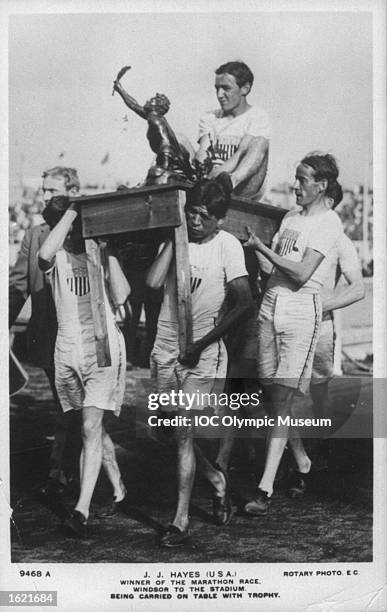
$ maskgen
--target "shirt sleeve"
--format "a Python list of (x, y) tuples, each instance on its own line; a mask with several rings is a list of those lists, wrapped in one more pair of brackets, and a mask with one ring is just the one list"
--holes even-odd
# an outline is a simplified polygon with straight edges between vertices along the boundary
[(50, 266), (46, 271), (45, 269), (44, 274), (50, 283), (52, 282), (53, 273), (55, 269), (56, 265), (56, 261), (55, 256), (54, 259), (50, 262)]
[(245, 258), (242, 246), (238, 240), (232, 235), (225, 232), (223, 243), (223, 258), (226, 282), (227, 283), (231, 282), (233, 279), (247, 275), (247, 272), (245, 264)]
[(199, 128), (198, 143), (203, 136), (209, 136), (213, 137), (214, 130), (213, 125), (213, 121), (215, 116), (214, 112), (207, 112), (200, 118), (199, 123)]
[(361, 270), (360, 262), (357, 251), (351, 240), (344, 233), (338, 243), (338, 260), (341, 271), (345, 274), (347, 272), (355, 270)]
[(269, 118), (267, 113), (264, 110), (257, 107), (253, 107), (251, 113), (251, 119), (247, 128), (247, 134), (257, 137), (261, 136), (269, 140), (271, 131)]
[(335, 244), (339, 238), (343, 233), (343, 226), (341, 221), (336, 213), (332, 211), (330, 211), (318, 218), (318, 222), (310, 233), (307, 242), (306, 247), (311, 248), (326, 256), (329, 251)]

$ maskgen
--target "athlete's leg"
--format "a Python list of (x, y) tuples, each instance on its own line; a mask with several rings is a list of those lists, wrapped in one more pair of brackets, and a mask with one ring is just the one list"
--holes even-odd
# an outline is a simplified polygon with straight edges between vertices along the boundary
[(115, 450), (113, 442), (102, 424), (102, 440), (103, 450), (102, 463), (108, 477), (113, 487), (113, 494), (115, 502), (120, 502), (126, 496), (126, 489), (121, 477), (120, 469), (117, 462)]
[(82, 409), (82, 427), (83, 445), (81, 475), (81, 486), (80, 495), (75, 509), (82, 513), (88, 519), (90, 505), (96, 482), (101, 468), (103, 453), (102, 434), (103, 428), (102, 424), (103, 410), (92, 406), (87, 406)]

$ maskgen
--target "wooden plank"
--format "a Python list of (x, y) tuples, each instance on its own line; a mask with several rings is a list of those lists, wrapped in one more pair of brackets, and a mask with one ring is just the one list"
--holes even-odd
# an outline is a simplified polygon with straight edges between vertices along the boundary
[(92, 310), (96, 345), (97, 361), (99, 367), (107, 367), (111, 365), (111, 359), (107, 328), (106, 314), (103, 287), (103, 280), (101, 272), (101, 256), (99, 247), (94, 240), (88, 239), (85, 240), (87, 259), (87, 265), (89, 278)]
[(282, 219), (287, 211), (281, 208), (268, 205), (241, 198), (232, 198), (230, 207), (226, 217), (223, 222), (222, 229), (228, 231), (241, 240), (247, 239), (246, 228), (248, 224), (254, 232), (267, 244), (270, 245), (272, 238), (278, 229)]
[(173, 182), (163, 185), (142, 186), (118, 190), (111, 192), (106, 192), (84, 196), (76, 196), (70, 199), (73, 201), (79, 201), (81, 200), (86, 203), (101, 200), (122, 198), (123, 197), (142, 195), (154, 195), (190, 189), (192, 185), (182, 182)]
[(82, 230), (85, 238), (118, 234), (125, 232), (148, 230), (158, 228), (178, 226), (181, 222), (178, 207), (178, 190), (165, 192), (147, 193), (142, 192), (103, 194), (97, 197), (78, 198), (82, 213)]
[(174, 229), (175, 247), (176, 279), (177, 291), (178, 312), (179, 332), (179, 348), (181, 354), (185, 354), (187, 346), (192, 340), (192, 318), (191, 303), (190, 280), (190, 274), (188, 238), (186, 222), (184, 210), (185, 202), (185, 195), (183, 191), (179, 191), (179, 208), (181, 219), (181, 225)]
[[(184, 190), (176, 184), (172, 185), (135, 188), (122, 192), (115, 192), (77, 198), (81, 206), (83, 234), (85, 238), (130, 233), (137, 234), (139, 241), (143, 231), (151, 232), (163, 228), (177, 227), (180, 223), (178, 191)], [(246, 238), (245, 226), (249, 225), (266, 244), (270, 244), (272, 237), (277, 230), (286, 210), (266, 204), (252, 201), (248, 199), (234, 196), (231, 200), (230, 208), (222, 227), (240, 239)]]

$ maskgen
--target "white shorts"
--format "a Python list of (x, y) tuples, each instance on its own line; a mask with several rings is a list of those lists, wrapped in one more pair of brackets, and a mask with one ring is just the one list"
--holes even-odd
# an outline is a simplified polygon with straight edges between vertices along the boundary
[[(227, 370), (227, 354), (225, 346), (222, 340), (216, 341), (203, 350), (199, 363), (194, 367), (188, 367), (178, 363), (179, 350), (175, 342), (157, 338), (150, 359), (150, 366), (151, 378), (156, 385), (158, 393), (167, 393), (181, 390), (193, 396), (197, 393), (197, 397), (201, 399), (202, 394), (217, 394), (223, 391)], [(163, 412), (170, 412), (187, 407), (184, 403), (178, 406), (159, 406)], [(199, 400), (192, 405), (192, 410), (203, 410), (210, 405)]]
[(319, 294), (285, 292), (281, 293), (272, 288), (265, 293), (258, 316), (258, 375), (262, 384), (277, 384), (296, 389), (299, 393), (303, 394), (307, 391), (310, 381), (314, 354), (321, 321), (321, 300)]
[(335, 338), (332, 313), (328, 313), (324, 317), (321, 324), (319, 336), (317, 342), (313, 363), (311, 384), (316, 384), (328, 381), (333, 375), (334, 354), (335, 342)]
[(98, 367), (93, 329), (86, 338), (84, 334), (82, 340), (77, 343), (67, 343), (58, 336), (55, 351), (55, 385), (62, 408), (64, 412), (74, 409), (79, 409), (92, 406), (104, 410), (112, 411), (119, 416), (125, 389), (126, 363), (125, 342), (122, 334), (116, 326), (114, 332), (109, 335), (109, 341), (111, 357), (111, 367)]

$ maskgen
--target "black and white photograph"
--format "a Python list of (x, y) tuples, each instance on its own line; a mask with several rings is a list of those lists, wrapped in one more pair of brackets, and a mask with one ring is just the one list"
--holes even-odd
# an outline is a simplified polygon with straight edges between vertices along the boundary
[(1, 9), (3, 102), (1, 299), (2, 359), (0, 509), (1, 559), (0, 606), (52, 606), (64, 610), (178, 609), (190, 611), (203, 608), (378, 612), (386, 609), (385, 576), (386, 435), (385, 400), (386, 350), (385, 5), (377, 0), (289, 2), (141, 2), (9, 1)]

